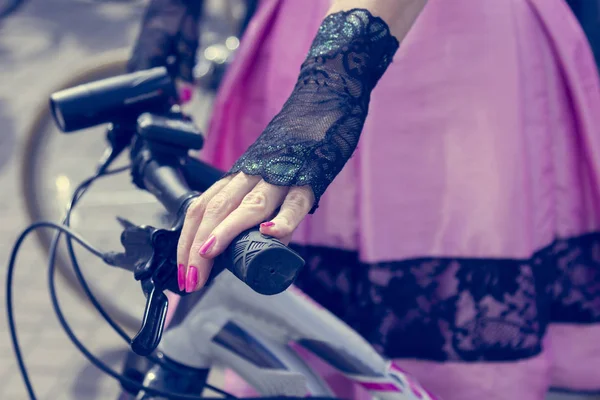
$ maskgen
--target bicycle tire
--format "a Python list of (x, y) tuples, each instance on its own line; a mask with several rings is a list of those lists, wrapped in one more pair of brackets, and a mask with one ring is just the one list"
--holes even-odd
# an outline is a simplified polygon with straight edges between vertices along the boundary
[[(35, 107), (34, 117), (25, 134), (26, 139), (21, 158), (20, 173), (20, 182), (21, 192), (25, 202), (25, 211), (31, 223), (45, 218), (40, 199), (44, 198), (36, 184), (39, 171), (34, 161), (36, 156), (42, 149), (44, 141), (44, 136), (48, 131), (45, 127), (54, 123), (47, 101), (49, 94), (43, 97), (43, 103)], [(58, 85), (52, 92), (95, 80), (124, 73), (127, 59), (128, 51), (122, 49), (103, 54), (90, 60), (88, 66), (83, 68), (73, 77)], [(113, 300), (94, 288), (93, 282), (89, 283), (94, 293), (109, 315), (125, 329), (134, 332), (139, 328), (142, 318), (137, 318), (122, 310)], [(56, 262), (59, 275), (76, 295), (91, 306), (74, 273), (66, 252), (58, 252)], [(44, 250), (48, 254), (53, 232), (46, 230), (36, 230), (36, 239)]]
[(4, 18), (9, 16), (18, 10), (25, 2), (25, 0), (8, 0), (8, 5), (1, 9), (0, 10), (0, 20)]
[[(44, 140), (44, 136), (48, 131), (44, 128), (54, 123), (47, 101), (50, 94), (56, 91), (92, 81), (124, 73), (129, 55), (129, 49), (120, 49), (104, 53), (91, 59), (73, 77), (66, 80), (45, 96), (41, 104), (34, 108), (34, 117), (25, 134), (25, 143), (20, 166), (20, 181), (21, 191), (25, 201), (25, 209), (27, 216), (31, 222), (37, 221), (46, 217), (40, 202), (42, 192), (36, 186), (38, 170), (34, 160), (38, 157), (31, 157), (41, 151)], [(137, 332), (141, 322), (141, 318), (132, 315), (121, 309), (113, 300), (94, 288), (93, 282), (89, 282), (90, 286), (99, 301), (113, 319), (127, 330)], [(58, 275), (76, 295), (91, 306), (74, 273), (68, 255), (64, 252), (58, 252), (56, 258)], [(44, 230), (36, 231), (37, 240), (47, 254), (52, 240), (52, 233)], [(109, 1), (142, 3), (146, 0), (110, 0)], [(207, 84), (200, 79), (197, 83), (201, 88)], [(214, 92), (216, 87), (204, 87), (209, 92)], [(96, 3), (99, 0), (78, 0)]]

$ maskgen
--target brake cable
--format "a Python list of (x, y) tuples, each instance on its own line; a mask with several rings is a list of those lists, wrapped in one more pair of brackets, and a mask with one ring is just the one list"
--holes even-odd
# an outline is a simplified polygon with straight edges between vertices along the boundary
[[(100, 172), (82, 182), (75, 190), (66, 212), (63, 225), (44, 221), (35, 223), (26, 228), (19, 236), (12, 249), (7, 270), (6, 293), (6, 301), (7, 315), (11, 339), (19, 368), (30, 399), (36, 400), (35, 392), (28, 373), (19, 344), (17, 331), (14, 316), (13, 293), (13, 282), (14, 270), (17, 256), (23, 242), (30, 233), (41, 228), (51, 228), (58, 231), (51, 244), (48, 265), (48, 282), (52, 305), (62, 327), (69, 338), (81, 353), (96, 367), (117, 380), (122, 384), (126, 384), (155, 396), (165, 396), (171, 399), (192, 400), (203, 399), (203, 397), (166, 392), (145, 386), (115, 371), (91, 353), (76, 336), (62, 313), (55, 288), (55, 261), (60, 235), (65, 234), (70, 242), (75, 241), (97, 257), (105, 260), (107, 255), (95, 247), (69, 228), (70, 216), (75, 206), (94, 181), (99, 178), (125, 171), (129, 167), (124, 167), (110, 171)], [(73, 250), (71, 246), (70, 254), (76, 274), (86, 294), (94, 306), (103, 317), (120, 336), (129, 343), (130, 339), (124, 330), (115, 323), (101, 306), (89, 288), (82, 273)], [(207, 383), (205, 387), (228, 398), (238, 398)], [(161, 360), (152, 355), (147, 358), (156, 363), (162, 364)]]

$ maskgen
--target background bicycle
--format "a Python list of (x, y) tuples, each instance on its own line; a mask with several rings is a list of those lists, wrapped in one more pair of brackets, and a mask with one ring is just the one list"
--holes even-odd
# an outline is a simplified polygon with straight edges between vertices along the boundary
[[(61, 82), (65, 82), (95, 61), (94, 56), (108, 52), (124, 61), (129, 50), (111, 52), (115, 49), (126, 49), (134, 40), (144, 8), (137, 3), (84, 3), (68, 0), (30, 0), (22, 9), (0, 23), (0, 162), (0, 218), (2, 222), (0, 248), (6, 256), (17, 229), (27, 224), (19, 171), (26, 130), (36, 112), (35, 107), (47, 104), (47, 97)], [(52, 314), (46, 289), (44, 259), (39, 245), (32, 240), (22, 258), (16, 279), (19, 290), (17, 302), (17, 321), (22, 328), (26, 357), (33, 370), (45, 371), (35, 384), (41, 398), (56, 399), (82, 399), (111, 398), (119, 391), (118, 384), (98, 373), (70, 344)], [(77, 333), (87, 342), (93, 342), (92, 350), (119, 367), (125, 347), (81, 300), (74, 296), (63, 283), (59, 288), (66, 311), (73, 318)], [(61, 174), (65, 174), (70, 186), (94, 166), (104, 144), (103, 132), (91, 132), (53, 149), (61, 149), (49, 162)], [(20, 399), (24, 395), (6, 332), (6, 320), (1, 318), (0, 326), (0, 399)], [(125, 283), (103, 267), (101, 271), (94, 269), (100, 265), (95, 261), (86, 266), (91, 275), (107, 277), (100, 285), (121, 285), (118, 307), (123, 307), (138, 320), (144, 301), (137, 285), (128, 279)], [(117, 244), (119, 227), (113, 217), (103, 218), (99, 215), (87, 224), (90, 240), (102, 245), (104, 238)], [(53, 219), (62, 213), (62, 205), (52, 199), (66, 181), (57, 175), (47, 175), (50, 192), (42, 192), (41, 201), (55, 212)], [(80, 156), (80, 164), (68, 164), (61, 155)], [(99, 207), (92, 192), (90, 208), (92, 216)], [(123, 215), (136, 206), (122, 205)], [(119, 214), (118, 206), (111, 209), (112, 216)], [(125, 177), (122, 188), (131, 186)], [(100, 186), (94, 194), (103, 195)], [(4, 295), (0, 304), (4, 308)]]
[[(22, 188), (31, 220), (55, 219), (62, 214), (64, 203), (73, 183), (80, 180), (79, 172), (88, 169), (74, 166), (93, 166), (93, 156), (102, 151), (103, 141), (102, 134), (93, 128), (85, 137), (70, 138), (60, 135), (52, 122), (45, 101), (40, 101), (33, 122), (27, 128), (25, 149), (22, 161)], [(207, 1), (205, 19), (201, 25), (201, 44), (196, 71), (198, 90), (193, 103), (187, 106), (200, 121), (206, 121), (215, 89), (239, 43), (239, 33), (245, 20), (247, 0)], [(92, 200), (84, 203), (82, 211), (74, 215), (74, 226), (85, 226), (84, 230), (93, 231), (97, 219), (106, 219), (116, 206), (122, 213), (141, 218), (153, 218), (156, 224), (160, 222), (161, 208), (156, 206), (153, 198), (130, 188), (128, 177), (122, 177), (114, 182), (100, 184), (100, 195)], [(127, 48), (123, 50), (94, 57), (87, 62), (89, 66), (59, 86), (69, 86), (124, 73), (128, 52)], [(109, 281), (103, 285), (91, 283), (98, 289), (100, 297), (115, 318), (131, 329), (139, 324), (139, 311), (124, 304), (113, 301), (110, 296), (103, 296), (103, 292), (114, 284)], [(69, 140), (76, 140), (77, 149), (88, 149), (77, 156), (59, 162), (62, 147), (72, 145)], [(67, 278), (72, 287), (78, 287), (71, 271), (61, 261), (59, 269)], [(51, 235), (42, 231), (38, 236), (45, 247), (50, 243)], [(86, 210), (94, 210), (87, 219), (78, 219), (78, 215), (90, 215)]]

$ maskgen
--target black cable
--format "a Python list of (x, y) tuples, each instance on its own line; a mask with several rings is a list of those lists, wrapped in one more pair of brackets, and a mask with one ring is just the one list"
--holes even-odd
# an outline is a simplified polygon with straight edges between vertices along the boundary
[(12, 295), (12, 287), (15, 263), (18, 252), (25, 238), (34, 230), (45, 227), (51, 227), (69, 233), (71, 237), (88, 250), (99, 257), (103, 258), (103, 253), (99, 251), (86, 241), (68, 228), (62, 226), (51, 222), (38, 222), (31, 225), (20, 234), (12, 250), (7, 270), (6, 291), (6, 301), (7, 315), (11, 339), (16, 358), (30, 399), (35, 400), (36, 398), (33, 388), (26, 369), (18, 341), (16, 328), (14, 319), (14, 315)]
[[(103, 318), (122, 339), (130, 346), (131, 340), (126, 331), (119, 326), (105, 310), (91, 290), (84, 276), (73, 247), (73, 242), (71, 238), (67, 236), (66, 242), (69, 255), (76, 277), (86, 295), (94, 307)], [(71, 214), (75, 206), (78, 202), (91, 186), (96, 179), (126, 171), (130, 169), (130, 166), (123, 167), (116, 169), (103, 172), (111, 161), (107, 161), (98, 168), (98, 172), (93, 176), (83, 181), (75, 190), (71, 200), (67, 207), (65, 216), (62, 222), (64, 226), (70, 227), (70, 222)], [(170, 368), (162, 362), (163, 361), (152, 355), (146, 356), (155, 363), (163, 365), (167, 368)]]
[[(16, 257), (25, 238), (34, 230), (44, 227), (50, 227), (58, 230), (51, 244), (49, 257), (48, 272), (49, 289), (53, 307), (60, 323), (70, 339), (78, 349), (95, 366), (117, 380), (122, 384), (127, 384), (152, 395), (165, 396), (174, 399), (201, 399), (202, 397), (166, 392), (147, 387), (116, 372), (90, 353), (74, 334), (63, 314), (59, 304), (54, 281), (55, 261), (59, 241), (62, 234), (66, 234), (69, 253), (76, 275), (86, 294), (94, 306), (110, 326), (129, 344), (131, 340), (127, 334), (106, 312), (91, 291), (82, 273), (72, 245), (73, 239), (97, 257), (104, 259), (105, 255), (69, 228), (71, 214), (75, 206), (97, 178), (118, 173), (130, 168), (124, 167), (109, 171), (107, 169), (111, 161), (107, 161), (99, 167), (96, 174), (82, 182), (76, 189), (68, 206), (62, 225), (50, 222), (40, 222), (32, 224), (19, 236), (12, 250), (7, 273), (6, 292), (7, 316), (9, 324), (11, 339), (21, 374), (25, 384), (30, 399), (35, 400), (36, 396), (27, 371), (18, 341), (17, 333), (14, 318), (14, 308), (12, 298), (12, 287)], [(223, 395), (227, 398), (238, 398), (209, 384), (204, 384), (205, 387)], [(150, 360), (165, 367), (164, 363), (154, 356), (148, 356)]]
[[(92, 304), (104, 319), (129, 346), (132, 340), (127, 334), (108, 314), (96, 298), (86, 281), (72, 246), (72, 238), (67, 237), (66, 240), (71, 260), (76, 276), (82, 287)], [(67, 207), (66, 213), (63, 222), (66, 226), (69, 226), (71, 214), (76, 204), (90, 187), (93, 182), (97, 179), (105, 176), (122, 172), (131, 167), (124, 167), (102, 173), (100, 172), (82, 182), (75, 190), (70, 203)], [(165, 368), (171, 370), (172, 368), (154, 355), (150, 355), (146, 357), (156, 364), (158, 364)], [(205, 387), (229, 398), (235, 398), (230, 394), (207, 383), (206, 382)], [(51, 244), (50, 249), (57, 247), (59, 238), (61, 234), (57, 233)], [(55, 286), (50, 287), (51, 296), (55, 296)], [(104, 170), (103, 166), (100, 166), (99, 171)]]
[[(20, 234), (12, 250), (7, 271), (6, 295), (7, 315), (11, 339), (19, 367), (30, 399), (37, 400), (27, 371), (18, 341), (17, 332), (14, 317), (14, 310), (12, 294), (12, 286), (16, 257), (25, 238), (33, 231), (45, 227), (49, 227), (68, 235), (90, 252), (103, 259), (104, 254), (70, 229), (56, 223), (41, 221), (31, 225)], [(202, 399), (201, 397), (165, 392), (142, 385), (117, 373), (90, 353), (74, 334), (61, 311), (55, 290), (51, 290), (51, 295), (52, 304), (61, 324), (69, 337), (78, 349), (99, 369), (121, 382), (135, 387), (153, 395), (182, 400), (195, 400)], [(48, 270), (49, 285), (54, 289), (54, 281), (55, 261), (57, 246), (54, 246), (50, 251)], [(231, 399), (236, 397), (229, 395)]]
[[(78, 280), (87, 296), (92, 304), (104, 319), (129, 346), (132, 340), (123, 329), (111, 318), (98, 301), (86, 281), (74, 251), (72, 244), (72, 239), (68, 234), (66, 240), (70, 258)], [(111, 161), (107, 161), (98, 168), (98, 173), (82, 182), (75, 190), (71, 200), (67, 208), (63, 222), (65, 226), (69, 227), (71, 214), (75, 206), (96, 179), (128, 170), (129, 166), (109, 171), (105, 171)], [(223, 395), (227, 398), (236, 398), (230, 394), (207, 383), (206, 382), (205, 387), (218, 393)], [(145, 358), (147, 358), (156, 364), (168, 369), (172, 368), (154, 355), (150, 355)], [(61, 232), (58, 232), (52, 242), (50, 248), (55, 254), (61, 234)], [(52, 299), (56, 297), (55, 287), (52, 283), (49, 288)], [(66, 332), (68, 328), (63, 324), (64, 318), (59, 318)], [(55, 310), (58, 316), (59, 311)], [(122, 374), (119, 375), (124, 378)]]
[[(88, 285), (74, 251), (71, 238), (67, 236), (66, 241), (71, 262), (76, 276), (86, 295), (92, 304), (104, 319), (123, 340), (129, 345), (131, 344), (131, 339), (127, 334), (112, 318), (105, 310), (95, 296)], [(85, 180), (77, 187), (67, 208), (63, 224), (70, 228), (70, 216), (76, 204), (91, 186), (96, 179), (128, 170), (130, 166), (108, 171), (102, 173), (109, 165), (103, 164), (95, 175)], [(168, 370), (173, 370), (173, 367), (163, 362), (163, 360), (152, 354), (145, 357), (154, 363), (159, 365)], [(232, 396), (228, 393), (207, 383), (206, 382), (205, 387), (227, 397)], [(56, 290), (52, 288), (49, 290)]]
[[(6, 293), (6, 305), (11, 339), (17, 360), (23, 380), (30, 398), (35, 400), (35, 394), (26, 369), (18, 341), (14, 319), (14, 313), (12, 299), (12, 284), (16, 257), (22, 243), (29, 233), (42, 227), (59, 227), (61, 226), (50, 222), (40, 222), (31, 225), (24, 231), (21, 234), (13, 247), (7, 270)], [(68, 207), (70, 211), (85, 192), (85, 189), (103, 172), (100, 172), (93, 177), (83, 182), (80, 186), (83, 190), (79, 195), (76, 191)], [(82, 238), (73, 232), (71, 232), (71, 238), (73, 238), (94, 254), (102, 258), (103, 254), (96, 249)], [(103, 175), (110, 175), (121, 172), (130, 168), (130, 166), (104, 172)], [(107, 164), (104, 169), (109, 166)]]
[[(78, 280), (92, 304), (105, 320), (129, 346), (131, 339), (123, 329), (111, 318), (98, 301), (89, 287), (82, 272), (74, 250), (72, 244), (74, 239), (68, 234), (66, 240), (69, 250), (69, 254)], [(128, 170), (130, 166), (123, 167), (109, 171), (107, 169), (111, 161), (109, 159), (99, 167), (96, 174), (82, 182), (75, 190), (67, 208), (63, 222), (69, 228), (71, 214), (75, 206), (91, 186), (96, 179)], [(50, 248), (53, 254), (52, 260), (56, 259), (56, 251), (62, 232), (59, 231), (51, 244)], [(205, 387), (230, 398), (235, 398), (228, 393), (207, 383)], [(146, 357), (153, 362), (169, 369), (171, 368), (153, 354)], [(50, 294), (53, 299), (57, 298), (55, 285), (50, 283)], [(64, 318), (58, 317), (66, 332), (69, 329)], [(63, 313), (59, 310), (55, 309), (58, 315)], [(53, 268), (55, 264), (52, 262)], [(119, 374), (122, 378), (124, 376)], [(58, 299), (56, 304), (58, 305)]]
[[(118, 335), (129, 344), (132, 340), (127, 334), (108, 314), (99, 302), (91, 290), (84, 277), (81, 268), (74, 251), (72, 238), (67, 237), (66, 242), (69, 255), (75, 274), (84, 292), (94, 307)], [(130, 166), (120, 168), (102, 173), (104, 166), (103, 164), (94, 176), (84, 181), (77, 187), (67, 208), (63, 222), (65, 226), (70, 227), (70, 222), (71, 214), (75, 206), (81, 198), (91, 186), (96, 179), (128, 170)]]
[[(36, 396), (27, 371), (18, 341), (17, 332), (14, 317), (14, 310), (12, 292), (12, 287), (16, 257), (25, 238), (34, 230), (45, 227), (49, 227), (57, 230), (61, 233), (66, 234), (96, 256), (103, 258), (104, 254), (70, 229), (55, 223), (42, 221), (32, 224), (20, 234), (12, 250), (7, 270), (6, 293), (6, 299), (7, 315), (11, 339), (16, 358), (30, 399), (36, 400)], [(121, 382), (135, 387), (139, 390), (143, 390), (153, 395), (166, 396), (171, 399), (190, 400), (204, 399), (201, 397), (165, 392), (144, 386), (117, 373), (90, 353), (74, 334), (61, 311), (56, 294), (54, 276), (57, 241), (50, 250), (48, 269), (48, 276), (51, 293), (52, 304), (62, 326), (73, 343), (96, 367)], [(217, 391), (229, 398), (237, 398), (216, 388), (206, 385), (209, 389)]]
[[(135, 387), (139, 390), (143, 390), (151, 395), (164, 396), (170, 399), (189, 400), (198, 400), (203, 398), (198, 396), (178, 394), (170, 392), (166, 392), (152, 388), (147, 387), (133, 380), (126, 377), (110, 368), (110, 367), (90, 353), (75, 335), (65, 318), (60, 307), (56, 294), (55, 285), (55, 260), (58, 241), (56, 240), (50, 250), (48, 265), (48, 280), (52, 304), (55, 312), (63, 328), (73, 343), (84, 356), (95, 366), (102, 371), (116, 379), (122, 384), (126, 384)], [(61, 232), (71, 236), (71, 230), (61, 229)], [(78, 242), (77, 237), (72, 237)], [(229, 398), (236, 398), (230, 395)], [(60, 233), (57, 233), (57, 237)]]
[[(26, 368), (18, 340), (16, 325), (14, 320), (13, 285), (14, 269), (17, 255), (24, 240), (34, 230), (45, 227), (53, 228), (59, 231), (51, 244), (48, 275), (52, 303), (55, 311), (63, 328), (78, 349), (99, 369), (121, 382), (135, 387), (139, 390), (143, 390), (151, 394), (177, 399), (197, 400), (202, 397), (165, 392), (143, 386), (135, 381), (129, 379), (114, 371), (91, 354), (76, 337), (62, 314), (56, 293), (54, 278), (55, 261), (59, 238), (62, 233), (66, 234), (72, 243), (73, 239), (97, 257), (104, 259), (104, 253), (94, 247), (88, 242), (69, 228), (55, 223), (42, 221), (31, 225), (20, 234), (13, 248), (7, 269), (6, 296), (7, 315), (11, 339), (21, 374), (30, 399), (35, 400), (36, 396)], [(124, 167), (119, 169), (97, 174), (81, 183), (75, 191), (67, 210), (64, 222), (69, 222), (71, 213), (74, 207), (93, 182), (100, 177), (124, 171), (129, 167)], [(125, 340), (130, 344), (130, 339), (124, 331), (107, 315), (90, 290), (79, 269), (81, 282), (85, 287), (87, 293), (99, 311), (117, 332), (122, 332)], [(229, 398), (237, 398), (206, 383), (206, 387)]]

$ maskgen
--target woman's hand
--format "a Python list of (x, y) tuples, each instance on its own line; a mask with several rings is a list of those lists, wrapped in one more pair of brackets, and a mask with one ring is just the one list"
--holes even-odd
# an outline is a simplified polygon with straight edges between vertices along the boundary
[(218, 181), (199, 197), (188, 209), (178, 246), (178, 288), (187, 292), (193, 292), (203, 287), (210, 273), (214, 258), (223, 252), (235, 237), (245, 230), (260, 224), (261, 233), (275, 237), (287, 244), (298, 225), (309, 212), (315, 203), (315, 198), (310, 186), (297, 186), (289, 187), (272, 185), (266, 182), (259, 176), (248, 175), (241, 172)]
[[(384, 20), (371, 14), (369, 9), (353, 9), (338, 11), (327, 16), (321, 25), (301, 69), (299, 77), (292, 93), (281, 110), (271, 121), (260, 136), (236, 162), (225, 177), (207, 190), (188, 210), (178, 246), (178, 275), (179, 289), (191, 292), (200, 288), (205, 284), (210, 273), (213, 258), (223, 252), (233, 239), (243, 231), (259, 224), (261, 233), (273, 236), (286, 242), (303, 218), (317, 207), (321, 196), (350, 158), (356, 147), (367, 115), (371, 92), (391, 62), (399, 43)], [(410, 16), (410, 25), (418, 13), (408, 11), (421, 8), (425, 0), (406, 0), (396, 7), (397, 0), (374, 2), (367, 0), (338, 1), (340, 6), (348, 7), (352, 3), (383, 6), (398, 11), (397, 20)]]
[(151, 0), (143, 19), (141, 29), (126, 68), (131, 72), (162, 66), (167, 67), (175, 79), (181, 103), (189, 102), (192, 96), (194, 79), (193, 72), (199, 40), (199, 22), (203, 0)]

